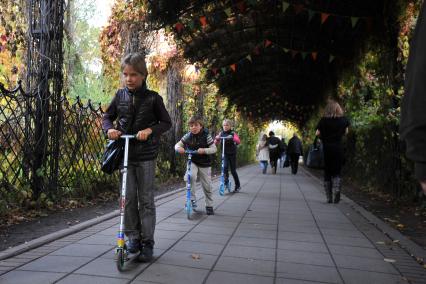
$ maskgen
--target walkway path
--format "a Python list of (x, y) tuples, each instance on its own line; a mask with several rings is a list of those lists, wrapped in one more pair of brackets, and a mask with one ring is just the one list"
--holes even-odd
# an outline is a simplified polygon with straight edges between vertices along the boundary
[[(280, 169), (276, 175), (261, 175), (257, 166), (248, 166), (239, 170), (242, 182), (242, 191), (237, 194), (227, 194), (222, 198), (215, 192), (215, 216), (197, 214), (193, 220), (187, 220), (183, 211), (184, 193), (180, 192), (158, 201), (155, 259), (153, 263), (143, 264), (132, 261), (126, 263), (127, 270), (122, 273), (117, 271), (114, 260), (114, 249), (118, 218), (108, 220), (76, 233), (0, 262), (0, 284), (39, 283), (138, 283), (233, 283), (363, 283), (426, 283), (426, 270), (421, 266), (395, 242), (390, 239), (353, 208), (352, 202), (344, 197), (339, 205), (326, 204), (320, 182), (302, 170), (298, 175), (291, 175), (288, 169)], [(199, 190), (199, 206), (204, 204)]]

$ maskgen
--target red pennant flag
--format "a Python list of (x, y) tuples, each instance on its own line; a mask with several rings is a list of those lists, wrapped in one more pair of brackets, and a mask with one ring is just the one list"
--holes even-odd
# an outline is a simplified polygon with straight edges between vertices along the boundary
[(216, 75), (218, 71), (218, 68), (212, 68), (212, 73), (213, 71), (214, 75)]
[(237, 3), (237, 6), (241, 13), (244, 13), (246, 9), (245, 3), (242, 1), (241, 1)]
[(312, 52), (312, 57), (315, 62), (317, 59), (318, 52)]
[(267, 47), (271, 45), (273, 43), (269, 40), (265, 40), (265, 42), (264, 46)]
[(321, 13), (321, 24), (325, 24), (324, 23), (328, 18), (330, 15), (331, 14), (325, 13)]
[(182, 23), (179, 22), (175, 24), (175, 27), (178, 33), (180, 33), (184, 27)]
[(298, 5), (294, 5), (294, 8), (296, 15), (300, 13), (304, 10), (304, 6), (301, 4), (296, 4)]
[(260, 53), (259, 48), (257, 45), (254, 50), (254, 53), (257, 55), (261, 54)]
[(236, 64), (231, 64), (230, 67), (235, 73), (236, 70)]
[(205, 16), (201, 16), (200, 19), (199, 19), (202, 26), (203, 27), (205, 27), (207, 24), (207, 20)]

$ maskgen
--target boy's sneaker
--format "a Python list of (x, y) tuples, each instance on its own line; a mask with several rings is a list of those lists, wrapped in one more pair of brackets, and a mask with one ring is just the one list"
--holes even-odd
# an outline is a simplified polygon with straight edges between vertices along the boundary
[(133, 254), (133, 253), (137, 253), (141, 248), (141, 244), (139, 239), (129, 239), (127, 247), (128, 251)]
[(153, 246), (151, 245), (143, 245), (140, 253), (138, 257), (138, 261), (141, 262), (149, 262), (152, 260), (153, 256)]
[(206, 207), (206, 214), (209, 215), (214, 215), (213, 207)]
[(197, 208), (197, 205), (196, 200), (191, 200), (191, 204), (193, 209)]

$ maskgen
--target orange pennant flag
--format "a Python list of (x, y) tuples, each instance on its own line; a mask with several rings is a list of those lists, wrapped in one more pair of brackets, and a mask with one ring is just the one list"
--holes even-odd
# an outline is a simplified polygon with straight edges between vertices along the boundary
[(321, 13), (321, 24), (322, 24), (327, 20), (330, 15), (331, 14), (325, 13)]
[(312, 57), (315, 62), (317, 59), (318, 52), (312, 52)]
[(265, 40), (265, 45), (264, 43), (265, 47), (271, 46), (270, 45), (273, 43), (269, 40)]
[(200, 22), (203, 27), (205, 27), (207, 24), (207, 20), (205, 16), (201, 16), (200, 18)]
[(230, 67), (235, 73), (236, 70), (236, 64), (231, 64)]
[(179, 32), (180, 33), (184, 27), (182, 23), (179, 22), (175, 24), (175, 27), (178, 33)]

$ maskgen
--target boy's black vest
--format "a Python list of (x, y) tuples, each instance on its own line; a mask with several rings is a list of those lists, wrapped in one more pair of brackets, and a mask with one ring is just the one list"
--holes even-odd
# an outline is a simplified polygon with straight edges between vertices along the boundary
[[(182, 142), (188, 150), (197, 150), (201, 148), (209, 148), (208, 139), (209, 134), (207, 130), (203, 128), (198, 134), (193, 134), (190, 132), (185, 135), (182, 139)], [(203, 155), (194, 154), (196, 155), (192, 155), (192, 162), (196, 164), (197, 166), (202, 167), (209, 167), (211, 166), (211, 162), (210, 155), (202, 154)]]
[[(160, 96), (155, 92), (147, 89), (145, 83), (141, 88), (132, 93), (127, 89), (119, 89), (116, 95), (117, 116), (117, 129), (128, 134), (137, 134), (138, 131), (148, 128), (159, 123), (154, 112), (154, 104), (157, 96)], [(158, 154), (158, 142), (159, 138), (154, 136), (151, 134), (146, 141), (141, 141), (134, 139), (130, 140), (129, 157), (129, 161), (143, 161), (152, 160), (156, 158)]]
[[(228, 155), (235, 155), (237, 151), (237, 147), (233, 139), (225, 139), (225, 154)], [(220, 137), (226, 137), (230, 135), (234, 136), (234, 131), (230, 130), (228, 131), (223, 131), (220, 133)], [(220, 144), (223, 148), (222, 142), (223, 143), (222, 139), (221, 138)]]

